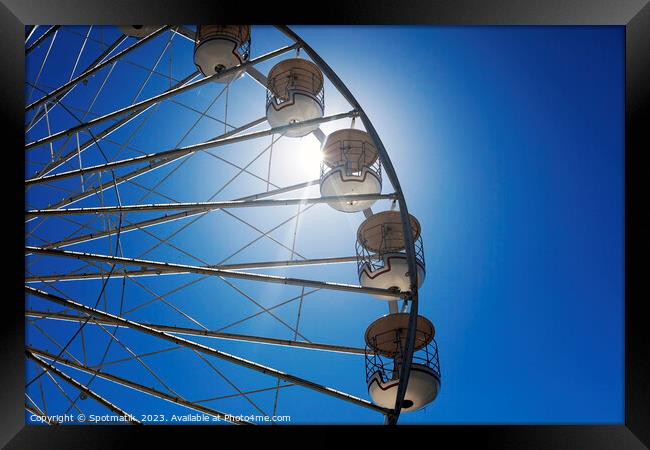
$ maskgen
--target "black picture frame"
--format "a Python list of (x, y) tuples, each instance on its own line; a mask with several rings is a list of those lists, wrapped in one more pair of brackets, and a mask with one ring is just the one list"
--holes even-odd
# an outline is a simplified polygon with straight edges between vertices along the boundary
[[(427, 446), (442, 439), (453, 441), (455, 447), (505, 448), (522, 449), (534, 448), (635, 449), (650, 446), (650, 354), (646, 330), (649, 319), (645, 302), (649, 297), (644, 275), (645, 232), (649, 229), (643, 202), (648, 182), (641, 156), (650, 148), (648, 140), (650, 99), (650, 6), (647, 0), (590, 1), (570, 0), (479, 0), (390, 2), (386, 0), (314, 3), (307, 9), (300, 3), (245, 4), (241, 2), (182, 0), (58, 0), (0, 0), (0, 44), (2, 88), (0, 114), (6, 127), (3, 140), (3, 163), (23, 167), (24, 157), (18, 149), (24, 145), (23, 100), (25, 25), (42, 24), (194, 23), (383, 24), (462, 25), (625, 25), (626, 47), (625, 216), (625, 424), (620, 426), (576, 425), (376, 427), (363, 427), (364, 439), (413, 439), (414, 434), (426, 433)], [(136, 427), (88, 426), (29, 427), (24, 425), (24, 302), (24, 292), (19, 281), (24, 275), (24, 266), (12, 262), (24, 259), (24, 249), (17, 238), (5, 244), (5, 290), (1, 332), (2, 384), (0, 391), (0, 443), (8, 448), (119, 448), (132, 445), (145, 435), (148, 443), (154, 437), (166, 439), (172, 435), (198, 443), (205, 433), (220, 433), (219, 439), (235, 438), (242, 430), (238, 427), (155, 426), (133, 431)], [(18, 235), (24, 233), (24, 195), (22, 170), (4, 170), (5, 208), (12, 210), (3, 223)], [(314, 438), (312, 427), (245, 427), (246, 439), (261, 437), (273, 429)]]

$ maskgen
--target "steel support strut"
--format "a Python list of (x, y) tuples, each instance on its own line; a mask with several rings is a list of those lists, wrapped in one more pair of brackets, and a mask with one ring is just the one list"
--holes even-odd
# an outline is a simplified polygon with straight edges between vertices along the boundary
[(42, 248), (28, 246), (24, 248), (26, 254), (31, 253), (72, 258), (87, 261), (94, 261), (112, 264), (131, 265), (156, 269), (175, 269), (183, 272), (228, 278), (232, 278), (281, 284), (359, 293), (398, 298), (402, 298), (404, 294), (396, 290), (367, 287), (355, 285), (319, 281), (267, 275), (197, 266), (153, 261), (87, 253)]
[[(223, 340), (254, 343), (311, 350), (317, 350), (337, 353), (348, 354), (364, 355), (366, 351), (362, 348), (309, 342), (305, 342), (261, 336), (246, 335), (199, 329), (166, 325), (161, 324), (140, 323), (159, 331), (190, 336), (198, 336)], [(83, 322), (85, 318), (81, 316), (70, 315), (63, 313), (55, 313), (44, 311), (31, 311), (26, 311), (26, 317), (42, 318), (47, 319), (71, 322)], [(124, 327), (124, 325), (109, 319), (94, 319), (88, 324), (115, 325), (119, 327)]]
[[(325, 265), (357, 262), (357, 256), (348, 256), (346, 257), (318, 258), (300, 260), (266, 261), (247, 263), (241, 263), (204, 266), (208, 267), (226, 270), (251, 269), (265, 269), (283, 267), (297, 267), (317, 265)], [(103, 279), (102, 274), (98, 272), (92, 272), (90, 273), (58, 274), (46, 275), (35, 275), (25, 278), (25, 283), (61, 281), (71, 281)], [(173, 275), (186, 274), (186, 272), (171, 269), (167, 270), (157, 269), (141, 269), (137, 270), (120, 271), (120, 276), (133, 277), (141, 277), (165, 275)], [(47, 248), (56, 248), (54, 247), (44, 247)]]
[(57, 216), (87, 214), (118, 214), (134, 212), (174, 211), (178, 210), (191, 211), (211, 211), (225, 209), (260, 207), (286, 206), (316, 204), (345, 201), (392, 200), (396, 198), (396, 194), (353, 194), (355, 195), (297, 198), (289, 199), (241, 200), (183, 203), (151, 204), (90, 207), (58, 209), (50, 209), (30, 210), (26, 212), (26, 218), (53, 215)]

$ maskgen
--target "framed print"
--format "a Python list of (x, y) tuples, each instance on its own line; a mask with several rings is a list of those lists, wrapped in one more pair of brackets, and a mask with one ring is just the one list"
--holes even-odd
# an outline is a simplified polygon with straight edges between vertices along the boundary
[(21, 2), (4, 0), (0, 16), (4, 63), (7, 211), (21, 208), (22, 218), (7, 213), (7, 262), (20, 252), (24, 265), (9, 264), (4, 336), (3, 444), (10, 448), (114, 448), (171, 436), (254, 436), (281, 441), (279, 430), (301, 440), (355, 426), (372, 439), (428, 437), (488, 448), (644, 448), (649, 442), (650, 402), (642, 235), (645, 230), (642, 152), (647, 146), (650, 7), (644, 1), (607, 2), (438, 2), (393, 6), (368, 2), (324, 7), (320, 15), (298, 15), (299, 8), (246, 8), (200, 2)]

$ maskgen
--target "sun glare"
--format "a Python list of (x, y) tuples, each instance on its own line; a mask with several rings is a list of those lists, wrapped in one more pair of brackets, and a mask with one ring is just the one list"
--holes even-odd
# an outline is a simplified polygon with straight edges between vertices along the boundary
[(300, 142), (298, 152), (300, 164), (302, 167), (312, 169), (315, 167), (320, 169), (320, 164), (322, 160), (321, 145), (317, 138), (312, 133), (310, 135), (303, 137)]

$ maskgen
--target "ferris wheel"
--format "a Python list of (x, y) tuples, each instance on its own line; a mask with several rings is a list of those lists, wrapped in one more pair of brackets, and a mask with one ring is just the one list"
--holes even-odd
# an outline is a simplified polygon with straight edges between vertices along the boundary
[(375, 422), (396, 423), (401, 413), (417, 413), (435, 400), (442, 385), (434, 324), (418, 313), (418, 289), (425, 281), (425, 262), (420, 223), (409, 211), (388, 152), (364, 110), (334, 70), (290, 28), (237, 25), (163, 26), (132, 25), (116, 27), (37, 26), (26, 29), (26, 250), (26, 372), (25, 409), (29, 422), (56, 423), (190, 423)]

